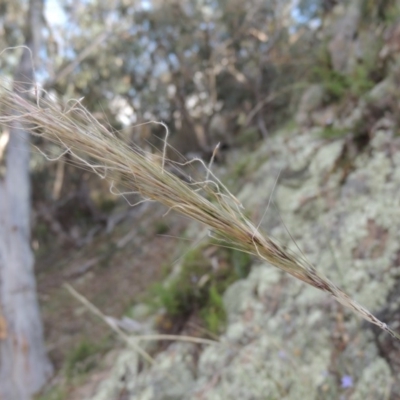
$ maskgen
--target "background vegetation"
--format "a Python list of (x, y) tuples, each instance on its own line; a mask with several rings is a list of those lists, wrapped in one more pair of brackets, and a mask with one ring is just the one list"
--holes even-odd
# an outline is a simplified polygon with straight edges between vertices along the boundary
[[(390, 75), (392, 88), (400, 81), (397, 66), (399, 4), (396, 0), (368, 1), (303, 0), (295, 2), (255, 0), (228, 0), (164, 1), (160, 0), (68, 1), (48, 0), (44, 8), (42, 36), (35, 77), (53, 98), (63, 101), (78, 99), (105, 126), (115, 131), (127, 145), (137, 145), (156, 160), (163, 148), (164, 128), (148, 121), (163, 121), (170, 129), (168, 158), (178, 162), (200, 156), (207, 164), (213, 157), (213, 166), (234, 194), (253, 178), (259, 166), (274, 154), (256, 152), (259, 147), (283, 133), (301, 136), (302, 131), (294, 127), (315, 131), (316, 139), (330, 142), (344, 138), (346, 145), (335, 169), (342, 171), (342, 183), (355, 167), (352, 159), (366, 148), (373, 137), (378, 122), (389, 115), (397, 136), (399, 95), (385, 87), (384, 96), (374, 90)], [(119, 346), (114, 337), (82, 308), (76, 306), (62, 285), (66, 281), (72, 283), (106, 314), (133, 330), (148, 329), (147, 323), (160, 332), (214, 338), (224, 331), (228, 317), (221, 298), (231, 283), (248, 276), (252, 259), (235, 250), (218, 248), (209, 239), (192, 245), (199, 238), (186, 221), (152, 204), (130, 208), (126, 201), (133, 204), (141, 200), (137, 195), (114, 196), (106, 183), (84, 170), (75, 168), (71, 155), (35, 136), (30, 161), (32, 188), (32, 246), (35, 252), (38, 289), (50, 358), (62, 383), (42, 398), (68, 398), (103, 361), (104, 355)], [(0, 49), (25, 44), (25, 17), (28, 7), (27, 2), (1, 0)], [(2, 52), (0, 62), (3, 82), (11, 81), (21, 50)], [(1, 174), (5, 176), (5, 147), (0, 140)], [(167, 345), (161, 342), (148, 350), (154, 356)], [(58, 161), (49, 163), (40, 152), (54, 156)], [(183, 168), (183, 178), (198, 171)], [(283, 171), (283, 179), (290, 179), (290, 171)]]

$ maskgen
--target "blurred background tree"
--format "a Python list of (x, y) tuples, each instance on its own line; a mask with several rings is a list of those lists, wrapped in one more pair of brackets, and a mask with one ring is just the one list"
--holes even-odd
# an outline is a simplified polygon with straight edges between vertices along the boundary
[[(3, 142), (8, 141), (4, 175), (0, 181), (0, 203), (1, 207), (0, 240), (0, 317), (2, 328), (0, 339), (0, 397), (6, 400), (17, 399), (28, 400), (43, 387), (52, 374), (52, 367), (47, 357), (44, 343), (43, 330), (36, 290), (36, 283), (33, 269), (34, 259), (30, 244), (31, 228), (30, 223), (31, 203), (30, 194), (31, 190), (29, 164), (29, 133), (24, 130), (20, 123), (16, 121), (11, 124), (9, 131), (3, 132)], [(29, 91), (32, 87), (35, 67), (39, 66), (39, 56), (41, 41), (42, 0), (30, 0), (25, 11), (22, 4), (13, 3), (10, 8), (10, 16), (4, 21), (5, 28), (15, 23), (15, 27), (10, 33), (10, 40), (18, 42), (20, 37), (26, 47), (22, 49), (20, 58), (15, 68), (12, 85), (22, 91), (22, 96), (27, 97)], [(18, 26), (20, 15), (25, 15), (24, 25)]]
[[(43, 62), (37, 72), (37, 77), (50, 95), (65, 99), (83, 99), (83, 103), (102, 123), (119, 131), (124, 140), (138, 144), (149, 152), (157, 152), (161, 147), (165, 133), (162, 126), (143, 124), (151, 120), (164, 121), (170, 129), (170, 144), (175, 150), (168, 153), (170, 159), (199, 156), (208, 161), (217, 143), (221, 142), (221, 158), (226, 148), (239, 149), (267, 138), (269, 133), (288, 120), (301, 89), (311, 73), (310, 64), (316, 53), (316, 35), (325, 4), (318, 0), (299, 3), (253, 0), (244, 3), (236, 0), (160, 1), (63, 1), (49, 0), (45, 9), (43, 34), (46, 39), (41, 51)], [(71, 227), (71, 219), (66, 216), (72, 208), (79, 209), (91, 221), (104, 222), (105, 218), (90, 192), (87, 172), (72, 170), (67, 154), (51, 166), (40, 156), (34, 156), (33, 195), (38, 217), (66, 243), (79, 243), (85, 240), (89, 226)], [(12, 23), (5, 19), (3, 33), (4, 46), (23, 43)], [(5, 69), (12, 67), (11, 53), (2, 60)], [(42, 146), (44, 152), (53, 148), (35, 138), (35, 145)], [(13, 7), (4, 2), (4, 7), (9, 8), (8, 15)]]
[[(116, 127), (129, 129), (134, 137), (151, 140), (148, 127), (133, 129), (134, 124), (155, 119), (165, 121), (172, 131), (172, 143), (181, 153), (200, 152), (207, 155), (219, 140), (228, 145), (233, 145), (244, 121), (248, 126), (252, 121), (244, 120), (246, 115), (268, 96), (298, 80), (308, 70), (302, 66), (309, 56), (312, 47), (297, 49), (289, 44), (290, 30), (294, 30), (291, 5), (272, 1), (224, 1), (99, 2), (64, 4), (68, 20), (53, 37), (63, 37), (62, 43), (55, 44), (50, 59), (59, 61), (53, 64), (51, 78), (58, 92), (74, 97), (84, 97), (88, 108), (102, 114), (104, 119)], [(260, 137), (266, 137), (269, 131), (283, 120), (289, 111), (290, 97), (288, 92), (269, 102), (268, 107), (260, 108), (253, 116)], [(59, 67), (83, 58), (79, 65), (65, 79), (56, 73)], [(60, 58), (60, 47), (66, 56)], [(95, 52), (86, 53), (95, 47)], [(304, 22), (301, 29), (306, 29)]]

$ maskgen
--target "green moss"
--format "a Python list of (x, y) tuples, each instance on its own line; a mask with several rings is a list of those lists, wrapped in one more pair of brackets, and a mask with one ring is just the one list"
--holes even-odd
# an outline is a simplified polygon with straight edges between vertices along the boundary
[(205, 323), (207, 329), (212, 332), (216, 334), (220, 332), (221, 327), (225, 325), (227, 316), (224, 307), (222, 297), (215, 286), (211, 286), (208, 293), (208, 299), (207, 303), (203, 308), (200, 315)]
[(35, 400), (63, 400), (67, 398), (67, 394), (65, 390), (63, 388), (57, 387), (53, 387), (42, 394), (36, 397), (35, 396)]
[(332, 126), (327, 126), (325, 127), (324, 127), (321, 133), (321, 136), (328, 139), (340, 138), (348, 134), (350, 130), (346, 129), (336, 128)]
[(400, 6), (394, 1), (391, 2), (394, 3), (387, 7), (384, 13), (384, 17), (385, 21), (388, 25), (396, 22), (398, 19), (400, 12)]
[(206, 328), (214, 333), (218, 333), (227, 320), (222, 300), (222, 295), (229, 285), (238, 279), (246, 277), (249, 272), (251, 260), (249, 255), (235, 250), (218, 248), (212, 244), (206, 244), (187, 253), (182, 263), (180, 273), (166, 285), (160, 283), (152, 286), (151, 292), (153, 306), (164, 308), (168, 316), (186, 318), (196, 312), (201, 318)]
[(363, 19), (366, 23), (370, 23), (379, 20), (384, 21), (389, 23), (394, 22), (398, 18), (399, 12), (399, 8), (397, 2), (394, 0), (378, 0), (380, 1), (372, 0), (364, 0), (361, 4), (361, 8)]
[(365, 65), (358, 65), (351, 75), (342, 74), (330, 68), (318, 67), (314, 70), (319, 80), (323, 85), (328, 97), (328, 101), (339, 101), (346, 95), (360, 96), (368, 91), (374, 86), (374, 82), (370, 77), (370, 72)]
[(253, 153), (243, 156), (243, 155), (235, 159), (231, 160), (229, 167), (229, 172), (223, 177), (225, 182), (229, 183), (231, 189), (233, 188), (232, 192), (237, 192), (242, 186), (242, 182), (247, 178), (253, 173), (257, 171), (259, 167), (265, 163), (269, 156), (264, 152), (259, 152), (257, 153)]
[(235, 164), (233, 171), (233, 177), (241, 178), (245, 176), (247, 174), (248, 164), (248, 160), (244, 158)]
[(101, 268), (107, 268), (111, 266), (112, 264), (112, 260), (116, 253), (117, 253), (118, 249), (117, 245), (113, 241), (109, 241), (104, 244), (99, 251), (101, 258), (99, 264)]
[(46, 224), (42, 222), (38, 222), (35, 226), (34, 234), (39, 239), (37, 240), (46, 239), (48, 236), (49, 232), (47, 224)]
[(297, 122), (293, 119), (289, 119), (284, 125), (282, 129), (279, 130), (279, 132), (284, 132), (291, 131), (297, 128)]
[(348, 78), (344, 75), (334, 70), (329, 67), (322, 66), (314, 67), (314, 73), (317, 81), (321, 82), (323, 85), (329, 101), (337, 101), (342, 99), (349, 89), (349, 83)]
[(180, 287), (178, 281), (175, 281), (167, 286), (159, 283), (154, 285), (151, 289), (152, 293), (157, 296), (155, 300), (156, 306), (162, 306), (170, 316), (185, 315), (190, 308), (190, 303), (194, 302), (194, 296), (189, 287)]
[(100, 202), (99, 203), (99, 207), (100, 211), (107, 213), (110, 213), (115, 207), (117, 203), (116, 202), (115, 198), (102, 198)]
[(260, 135), (259, 131), (256, 127), (250, 126), (242, 131), (238, 136), (236, 140), (237, 144), (243, 146), (254, 144), (260, 140)]
[(377, 66), (375, 64), (375, 57), (372, 55), (366, 60), (355, 67), (351, 74), (345, 74), (334, 70), (330, 64), (329, 54), (325, 53), (321, 53), (317, 66), (313, 69), (312, 80), (322, 84), (326, 94), (326, 100), (328, 103), (342, 100), (344, 97), (349, 95), (359, 97), (371, 89), (375, 84), (373, 77), (375, 74)]
[(159, 283), (154, 285), (151, 291), (156, 296), (155, 301), (156, 306), (162, 306), (170, 316), (187, 315), (192, 310), (201, 307), (205, 293), (204, 288), (199, 282), (210, 271), (211, 265), (207, 259), (203, 256), (201, 249), (194, 249), (187, 253), (184, 259), (180, 274), (167, 285), (164, 285)]
[(155, 225), (155, 230), (156, 234), (164, 234), (168, 232), (170, 228), (169, 227), (164, 221), (157, 221)]
[(84, 374), (90, 371), (96, 366), (97, 362), (95, 355), (105, 349), (100, 345), (93, 342), (90, 342), (86, 339), (84, 339), (67, 355), (65, 363), (65, 368), (66, 376), (70, 379), (75, 376)]
[(369, 67), (363, 64), (357, 66), (349, 79), (349, 86), (351, 93), (357, 96), (360, 96), (368, 91), (374, 87), (375, 83), (370, 76), (373, 71), (373, 66)]
[(233, 248), (230, 252), (230, 257), (235, 273), (239, 279), (243, 279), (250, 273), (249, 268), (251, 264), (251, 256), (247, 253), (242, 252), (234, 249)]

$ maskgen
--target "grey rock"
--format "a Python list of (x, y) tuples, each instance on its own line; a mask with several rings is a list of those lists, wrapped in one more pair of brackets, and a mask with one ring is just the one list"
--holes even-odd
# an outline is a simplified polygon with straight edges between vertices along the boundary
[[(226, 292), (223, 298), (228, 316), (228, 326), (217, 345), (203, 346), (201, 352), (195, 344), (176, 343), (157, 356), (153, 365), (138, 373), (133, 356), (132, 361), (122, 356), (111, 376), (93, 400), (114, 400), (121, 384), (132, 400), (241, 399), (247, 400), (265, 398), (296, 399), (316, 399), (321, 398), (336, 399), (346, 391), (343, 385), (352, 385), (352, 399), (360, 399), (374, 392), (374, 398), (382, 398), (383, 388), (387, 388), (393, 376), (387, 362), (378, 355), (378, 350), (367, 329), (360, 328), (359, 319), (349, 312), (340, 308), (327, 294), (307, 286), (267, 264), (255, 265), (248, 279), (235, 282)], [(287, 160), (287, 168), (307, 166), (307, 179), (294, 186), (279, 185), (274, 196), (291, 237), (281, 223), (269, 228), (269, 234), (298, 254), (298, 245), (308, 260), (370, 310), (377, 310), (385, 305), (386, 298), (396, 281), (396, 274), (389, 273), (400, 249), (400, 149), (389, 158), (387, 154), (388, 132), (382, 128), (375, 133), (369, 150), (359, 154), (354, 161), (354, 169), (341, 185), (341, 175), (335, 172), (334, 167), (341, 156), (344, 140), (323, 143), (310, 134), (292, 138), (271, 140), (270, 146), (280, 157), (270, 157), (259, 169), (265, 171), (256, 178), (265, 185), (252, 185), (253, 206), (262, 210), (268, 197), (265, 188), (273, 184), (274, 179), (265, 173), (282, 165), (282, 158)], [(337, 355), (341, 368), (338, 382), (331, 359), (337, 352), (335, 335), (344, 335), (349, 341), (347, 347)]]
[[(327, 294), (310, 287), (266, 263), (254, 265), (249, 276), (228, 288), (223, 297), (228, 317), (227, 327), (218, 344), (201, 346), (190, 343), (175, 343), (156, 356), (155, 362), (139, 371), (137, 355), (130, 349), (123, 351), (108, 379), (99, 387), (98, 392), (91, 400), (116, 400), (122, 390), (133, 400), (242, 399), (337, 399), (343, 396), (350, 399), (387, 398), (391, 384), (399, 385), (387, 362), (382, 357), (370, 331), (355, 315), (341, 307)], [(346, 139), (324, 141), (317, 137), (318, 129), (298, 135), (281, 135), (270, 138), (265, 146), (260, 147), (254, 157), (262, 161), (238, 197), (253, 215), (263, 215), (280, 170), (283, 176), (272, 194), (279, 211), (268, 209), (259, 226), (290, 250), (305, 258), (373, 313), (386, 306), (387, 296), (394, 288), (399, 276), (398, 262), (400, 251), (400, 142), (394, 135), (390, 118), (385, 117), (377, 122), (368, 147), (354, 155), (351, 169), (345, 174), (339, 167), (346, 144)], [(350, 126), (358, 120), (365, 104), (361, 101), (348, 116), (341, 119), (340, 123)], [(390, 84), (382, 82), (369, 93), (371, 101), (379, 101), (390, 89)], [(280, 222), (279, 213), (284, 221), (284, 225)]]
[(322, 104), (324, 99), (325, 91), (322, 85), (314, 84), (307, 88), (304, 92), (299, 103), (299, 112), (309, 113), (320, 107)]
[(333, 37), (329, 43), (328, 46), (333, 68), (337, 71), (343, 73), (349, 73), (351, 65), (348, 63), (354, 53), (354, 46), (355, 38), (360, 20), (361, 15), (360, 2), (358, 1), (354, 1), (350, 3), (349, 7), (343, 10), (343, 14), (339, 15), (332, 27)]

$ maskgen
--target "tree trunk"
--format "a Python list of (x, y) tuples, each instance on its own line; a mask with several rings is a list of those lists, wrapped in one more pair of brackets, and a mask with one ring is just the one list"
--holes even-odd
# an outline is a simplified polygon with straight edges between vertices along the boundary
[[(10, 137), (7, 153), (5, 178), (0, 182), (0, 319), (4, 326), (0, 339), (0, 400), (28, 400), (42, 388), (52, 374), (52, 367), (47, 357), (43, 337), (43, 330), (36, 291), (36, 286), (33, 266), (34, 260), (30, 244), (30, 218), (29, 135), (23, 129), (18, 122), (14, 122), (10, 129)], [(18, 82), (18, 90), (23, 89), (22, 96), (32, 86), (33, 76), (33, 67), (32, 62), (37, 54), (43, 5), (42, 0), (30, 0), (26, 34), (26, 45), (31, 49), (33, 58), (28, 50), (23, 50), (19, 66), (14, 77), (14, 87)]]

